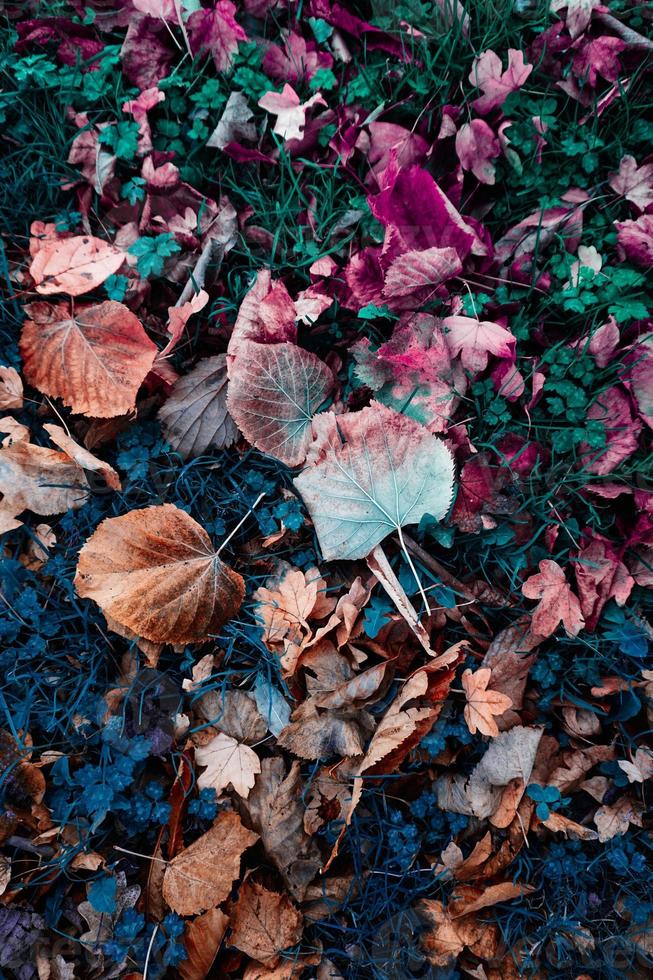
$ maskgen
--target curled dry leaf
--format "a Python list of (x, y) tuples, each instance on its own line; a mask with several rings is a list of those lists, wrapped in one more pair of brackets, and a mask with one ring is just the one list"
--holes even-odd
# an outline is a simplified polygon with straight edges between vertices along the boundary
[(60, 293), (76, 296), (86, 293), (100, 285), (111, 275), (116, 273), (125, 260), (125, 253), (120, 249), (91, 235), (85, 235), (59, 239), (48, 239), (40, 243), (30, 267), (30, 274), (36, 286), (36, 291), (43, 295), (50, 295)]
[[(88, 482), (81, 467), (66, 453), (24, 442), (17, 442), (0, 450), (0, 492), (3, 498), (0, 507), (3, 515), (17, 515), (27, 508), (42, 516), (62, 513), (72, 508), (79, 508), (88, 500)], [(20, 526), (20, 521), (13, 526)]]
[(248, 746), (221, 732), (205, 745), (195, 749), (195, 760), (198, 766), (206, 767), (205, 771), (200, 775), (197, 781), (199, 788), (212, 787), (218, 795), (230, 784), (241, 797), (246, 798), (254, 785), (256, 776), (261, 770), (260, 762), (255, 752)]
[(100, 460), (87, 450), (77, 444), (75, 440), (60, 426), (53, 424), (44, 424), (44, 428), (52, 441), (83, 469), (93, 472), (98, 472), (106, 482), (107, 486), (114, 490), (121, 490), (121, 483), (118, 473), (108, 464)]
[(217, 955), (229, 922), (229, 917), (218, 908), (213, 908), (189, 922), (186, 926), (183, 937), (183, 941), (186, 952), (186, 957), (179, 965), (177, 969), (181, 980), (205, 980)]
[(237, 901), (232, 911), (230, 943), (256, 960), (272, 967), (278, 962), (278, 953), (297, 944), (302, 936), (302, 915), (290, 899), (285, 895), (271, 891), (259, 884), (248, 879), (241, 886)]
[(79, 308), (72, 314), (67, 304), (31, 303), (26, 308), (29, 318), (24, 323), (19, 346), (24, 362), (24, 374), (27, 381), (43, 393), (60, 399), (76, 413), (94, 417), (109, 418), (133, 411), (139, 387), (152, 366), (157, 350), (156, 345), (149, 339), (137, 317), (122, 304), (110, 300), (97, 305)]
[(95, 600), (102, 610), (124, 627), (153, 642), (180, 644), (203, 641), (239, 610), (244, 594), (243, 579), (217, 556), (206, 531), (184, 511), (170, 504), (150, 507), (103, 521), (80, 551), (75, 584), (79, 596)]
[(448, 512), (453, 492), (453, 458), (445, 445), (415, 421), (376, 402), (361, 411), (341, 416), (329, 413), (317, 416), (312, 424), (316, 438), (310, 450), (306, 466), (294, 482), (306, 505), (313, 520), (323, 556), (327, 560), (364, 558), (390, 533), (406, 525), (418, 523), (426, 513), (439, 520)]
[(279, 459), (291, 467), (304, 462), (311, 437), (311, 421), (314, 414), (327, 397), (333, 386), (333, 376), (328, 366), (315, 355), (291, 343), (261, 344), (251, 341), (243, 341), (229, 371), (228, 408), (233, 418), (245, 436), (256, 448)]
[(163, 883), (163, 897), (168, 906), (180, 915), (195, 915), (218, 905), (228, 897), (234, 880), (240, 875), (240, 861), (242, 853), (258, 839), (258, 835), (244, 827), (236, 812), (222, 811), (211, 828), (197, 840), (173, 859), (166, 868)]
[(462, 681), (467, 703), (464, 709), (464, 718), (471, 734), (475, 734), (478, 729), (483, 735), (492, 737), (498, 735), (499, 730), (493, 716), (501, 715), (512, 706), (511, 698), (494, 690), (488, 690), (487, 686), (490, 681), (492, 671), (488, 668), (481, 668), (473, 673), (469, 668), (463, 672)]
[(0, 410), (3, 411), (17, 409), (23, 408), (23, 385), (19, 374), (14, 368), (0, 365)]
[(238, 430), (227, 409), (227, 379), (226, 356), (222, 354), (200, 361), (191, 372), (176, 382), (169, 398), (160, 410), (158, 415), (164, 433), (173, 450), (179, 453), (184, 460), (202, 455), (209, 448), (221, 449), (230, 446), (237, 438)]

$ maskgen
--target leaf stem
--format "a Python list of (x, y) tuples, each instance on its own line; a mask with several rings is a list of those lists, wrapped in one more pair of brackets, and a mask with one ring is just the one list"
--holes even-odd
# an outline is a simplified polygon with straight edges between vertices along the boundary
[(431, 611), (425, 591), (418, 573), (407, 548), (402, 531), (401, 525), (398, 525), (397, 528), (400, 545), (404, 555), (408, 563), (417, 584), (427, 615), (430, 615)]
[(220, 553), (237, 532), (257, 506), (266, 494), (266, 491), (260, 493), (255, 502), (229, 534), (217, 550), (216, 555), (219, 555)]

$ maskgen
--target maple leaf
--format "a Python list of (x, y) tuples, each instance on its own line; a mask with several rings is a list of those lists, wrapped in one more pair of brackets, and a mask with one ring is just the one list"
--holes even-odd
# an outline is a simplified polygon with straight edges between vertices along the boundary
[(335, 605), (335, 599), (326, 596), (326, 583), (315, 569), (305, 573), (297, 569), (288, 569), (279, 581), (270, 580), (266, 585), (256, 590), (253, 597), (257, 602), (255, 609), (256, 618), (263, 626), (263, 639), (266, 644), (280, 644), (288, 634), (298, 643), (301, 636), (310, 634), (311, 630), (308, 620), (320, 599), (317, 619), (331, 612)]
[(327, 397), (333, 385), (333, 376), (329, 368), (314, 354), (290, 343), (264, 344), (248, 341), (241, 344), (229, 370), (229, 384), (227, 402), (230, 414), (245, 436), (256, 448), (279, 459), (287, 465), (294, 466), (303, 462), (311, 439), (311, 421), (315, 412)]
[(323, 556), (326, 560), (363, 558), (393, 530), (400, 532), (403, 526), (419, 522), (427, 512), (438, 521), (444, 517), (450, 506), (453, 489), (453, 460), (446, 446), (413, 420), (377, 403), (358, 412), (340, 416), (329, 413), (316, 416), (313, 423), (316, 439), (309, 452), (306, 466), (294, 482), (306, 504), (313, 520)]
[(244, 584), (241, 577), (219, 559), (206, 532), (184, 511), (169, 503), (132, 511), (119, 517), (104, 520), (81, 549), (75, 582), (78, 595), (95, 600), (102, 610), (120, 625), (149, 640), (162, 643), (184, 644), (204, 640), (238, 611), (244, 594)]
[(487, 50), (476, 57), (469, 75), (470, 83), (477, 86), (483, 94), (472, 102), (474, 109), (484, 115), (503, 104), (508, 95), (520, 88), (533, 70), (533, 66), (525, 64), (523, 51), (508, 48), (508, 68), (503, 72), (500, 58), (493, 50)]
[(169, 355), (176, 346), (181, 338), (186, 325), (191, 316), (203, 309), (209, 300), (208, 293), (201, 288), (189, 301), (168, 308), (168, 321), (167, 330), (170, 338), (166, 346), (158, 355), (159, 360)]
[(475, 734), (477, 730), (487, 736), (496, 736), (500, 733), (493, 715), (501, 715), (512, 706), (511, 698), (494, 690), (488, 690), (487, 686), (490, 681), (492, 671), (488, 668), (481, 668), (474, 672), (469, 669), (465, 670), (462, 676), (462, 683), (465, 693), (467, 702), (464, 711), (464, 718), (471, 734)]
[(200, 766), (206, 767), (205, 771), (198, 777), (197, 783), (199, 788), (212, 787), (218, 795), (230, 784), (239, 796), (246, 798), (254, 785), (256, 776), (261, 770), (260, 762), (257, 755), (250, 747), (223, 733), (219, 732), (207, 745), (195, 747), (195, 761)]
[(36, 286), (36, 291), (44, 295), (60, 293), (76, 296), (86, 293), (100, 285), (111, 275), (116, 273), (127, 257), (122, 250), (93, 236), (87, 235), (60, 239), (51, 239), (39, 242), (39, 246), (30, 266), (30, 274)]
[(213, 908), (187, 923), (184, 931), (183, 942), (187, 957), (175, 967), (181, 980), (205, 980), (210, 971), (221, 945), (229, 923), (229, 917), (218, 908)]
[(190, 373), (179, 379), (174, 385), (170, 396), (160, 410), (158, 416), (165, 436), (174, 451), (178, 452), (184, 460), (203, 455), (210, 448), (222, 449), (232, 445), (238, 435), (237, 427), (227, 410), (227, 378), (226, 355), (222, 354), (200, 360)]
[(23, 385), (19, 374), (14, 368), (0, 365), (0, 410), (22, 409), (23, 405)]
[(471, 171), (481, 183), (491, 185), (495, 184), (495, 168), (492, 160), (501, 154), (499, 141), (490, 127), (484, 120), (475, 119), (468, 123), (464, 123), (456, 135), (455, 148), (463, 170)]
[(599, 534), (588, 530), (584, 535), (583, 546), (579, 552), (574, 566), (578, 595), (586, 629), (594, 630), (607, 600), (614, 598), (618, 606), (623, 606), (629, 597), (635, 583), (625, 566), (608, 540)]
[(532, 630), (534, 634), (544, 637), (552, 636), (561, 621), (568, 635), (575, 637), (584, 625), (584, 621), (579, 601), (572, 591), (565, 577), (563, 569), (553, 560), (545, 559), (539, 562), (540, 572), (531, 576), (522, 584), (522, 594), (528, 598), (540, 600), (532, 615)]
[(292, 86), (286, 83), (281, 93), (269, 91), (258, 101), (258, 105), (273, 115), (278, 116), (272, 131), (278, 135), (285, 141), (302, 139), (306, 122), (306, 111), (316, 104), (327, 105), (320, 92), (315, 93), (310, 99), (302, 103)]
[(240, 875), (240, 861), (242, 853), (259, 839), (257, 834), (244, 827), (238, 815), (230, 811), (221, 811), (212, 827), (192, 844), (175, 857), (166, 866), (163, 882), (163, 897), (168, 906), (180, 915), (195, 915), (218, 905), (228, 897), (234, 880)]
[(579, 37), (590, 25), (593, 9), (602, 8), (601, 0), (551, 0), (550, 7), (551, 12), (558, 13), (566, 8), (565, 24), (572, 39)]
[(302, 936), (303, 920), (301, 913), (287, 896), (269, 890), (257, 882), (248, 879), (241, 885), (238, 897), (231, 914), (231, 930), (230, 943), (254, 959), (267, 965), (274, 966), (279, 960), (279, 953), (297, 944)]
[(244, 30), (235, 20), (236, 6), (229, 0), (217, 0), (212, 9), (197, 9), (191, 13), (186, 23), (188, 37), (193, 54), (208, 52), (212, 57), (218, 72), (225, 72), (231, 67), (233, 56), (238, 52), (238, 42), (248, 40)]
[(96, 417), (107, 418), (125, 414), (133, 410), (139, 387), (152, 366), (157, 350), (156, 346), (147, 336), (138, 318), (119, 302), (108, 301), (97, 305), (78, 309), (72, 315), (66, 304), (33, 303), (25, 306), (29, 317), (24, 323), (19, 346), (24, 362), (25, 379), (45, 394), (60, 398), (77, 413)]
[(610, 175), (608, 182), (614, 191), (636, 205), (643, 212), (653, 201), (653, 163), (645, 164), (639, 167), (634, 157), (625, 154), (620, 161), (618, 173)]
[(492, 321), (481, 321), (475, 318), (459, 315), (445, 317), (442, 322), (448, 347), (452, 356), (460, 355), (462, 366), (473, 374), (483, 371), (488, 365), (489, 354), (507, 358), (512, 358), (512, 348), (517, 340), (509, 330)]

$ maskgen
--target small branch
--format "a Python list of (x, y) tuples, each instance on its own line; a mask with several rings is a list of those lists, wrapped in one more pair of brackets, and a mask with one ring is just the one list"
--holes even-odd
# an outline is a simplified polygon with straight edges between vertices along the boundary
[(217, 550), (216, 555), (219, 555), (224, 548), (237, 532), (257, 506), (266, 494), (266, 492), (261, 492), (252, 506), (232, 530)]
[(643, 36), (633, 29), (623, 24), (617, 19), (607, 12), (594, 11), (593, 15), (593, 19), (597, 21), (603, 26), (611, 30), (627, 44), (631, 48), (653, 51), (653, 41)]
[(404, 533), (403, 537), (408, 550), (419, 559), (425, 567), (429, 568), (443, 583), (451, 588), (457, 593), (474, 602), (478, 601), (477, 597), (461, 582), (456, 578), (443, 566), (431, 556), (413, 539), (409, 535)]

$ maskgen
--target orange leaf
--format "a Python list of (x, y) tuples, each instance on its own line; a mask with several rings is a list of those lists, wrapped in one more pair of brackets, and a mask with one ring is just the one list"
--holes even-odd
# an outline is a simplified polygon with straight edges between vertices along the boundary
[(220, 560), (203, 528), (186, 513), (173, 505), (167, 504), (134, 511), (102, 522), (81, 550), (75, 583), (79, 596), (95, 600), (104, 613), (114, 619), (117, 623), (154, 642), (180, 644), (203, 641), (239, 610), (244, 594), (244, 584), (241, 577)]
[(187, 954), (186, 959), (179, 963), (178, 970), (181, 980), (204, 980), (208, 974), (218, 952), (229, 922), (228, 916), (219, 909), (215, 908), (189, 922), (186, 926), (183, 939)]
[(24, 361), (24, 372), (26, 380), (45, 394), (62, 399), (75, 413), (104, 418), (125, 414), (133, 410), (139, 387), (152, 366), (157, 350), (156, 345), (149, 339), (140, 322), (124, 305), (110, 300), (97, 305), (77, 309), (73, 316), (64, 302), (56, 305), (43, 302), (29, 304), (26, 309), (30, 319), (25, 321), (20, 340), (20, 351)]
[(30, 267), (30, 274), (36, 285), (36, 291), (43, 295), (65, 293), (71, 296), (81, 295), (97, 287), (118, 270), (125, 260), (125, 253), (114, 246), (92, 236), (86, 235), (60, 239), (49, 239), (41, 243)]
[(257, 961), (273, 966), (278, 962), (278, 955), (281, 951), (297, 944), (302, 936), (302, 915), (287, 896), (269, 890), (257, 883), (247, 880), (242, 885), (231, 918), (231, 944)]
[(473, 673), (470, 669), (466, 669), (462, 676), (462, 682), (467, 701), (464, 711), (464, 717), (469, 730), (472, 735), (479, 731), (486, 736), (496, 736), (500, 732), (494, 719), (494, 715), (501, 715), (512, 706), (511, 698), (496, 691), (486, 689), (491, 677), (491, 668), (482, 668)]
[(546, 559), (539, 562), (539, 574), (532, 575), (523, 583), (522, 592), (527, 598), (540, 600), (532, 615), (532, 633), (546, 638), (551, 635), (562, 621), (568, 635), (576, 636), (584, 624), (579, 601), (572, 591), (565, 577), (563, 569), (553, 560)]

